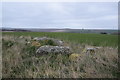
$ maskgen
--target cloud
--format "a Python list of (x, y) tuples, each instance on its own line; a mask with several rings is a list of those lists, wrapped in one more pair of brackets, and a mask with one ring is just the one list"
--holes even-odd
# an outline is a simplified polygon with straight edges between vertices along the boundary
[(24, 2), (18, 3), (14, 2), (9, 3), (3, 3), (3, 26), (6, 27), (23, 27), (28, 28), (32, 27), (37, 28), (37, 27), (42, 28), (79, 28), (106, 28), (113, 29), (113, 28), (117, 29), (117, 20), (118, 14), (117, 16), (118, 11), (117, 10), (118, 6), (117, 3), (110, 2), (110, 3), (105, 2), (97, 3), (99, 2), (92, 3), (94, 2), (88, 3), (82, 2), (78, 3), (72, 2), (74, 3), (60, 2), (42, 3)]
[(2, 3), (0, 3), (0, 27), (2, 27)]

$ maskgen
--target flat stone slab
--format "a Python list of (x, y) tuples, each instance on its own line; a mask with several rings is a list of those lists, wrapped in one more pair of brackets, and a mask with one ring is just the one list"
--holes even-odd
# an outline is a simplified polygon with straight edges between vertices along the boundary
[(36, 53), (39, 54), (71, 54), (72, 53), (70, 48), (69, 47), (61, 46), (54, 46), (44, 45), (46, 46), (41, 46), (41, 47), (37, 49)]

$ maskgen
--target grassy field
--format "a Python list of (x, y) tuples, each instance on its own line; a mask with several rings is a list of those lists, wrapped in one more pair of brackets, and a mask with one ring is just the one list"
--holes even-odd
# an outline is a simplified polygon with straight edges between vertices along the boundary
[(11, 35), (20, 36), (32, 36), (33, 37), (38, 36), (36, 37), (41, 36), (45, 36), (49, 37), (58, 38), (64, 40), (73, 42), (80, 43), (80, 44), (83, 43), (96, 46), (110, 46), (114, 47), (118, 46), (118, 36), (116, 35), (110, 35), (96, 34), (87, 34), (73, 33), (67, 33), (53, 32), (3, 32), (3, 35), (7, 34)]
[[(114, 78), (118, 77), (118, 51), (118, 46), (117, 48), (118, 43), (117, 36), (113, 35), (90, 34), (68, 33), (63, 33), (35, 32), (3, 32), (2, 41), (2, 67), (2, 77), (5, 78)], [(40, 36), (45, 36), (49, 37), (56, 38), (63, 40), (65, 42), (64, 45), (67, 46), (71, 47), (73, 51), (73, 54), (77, 54), (81, 55), (77, 57), (71, 59), (70, 56), (72, 55), (65, 55), (59, 54), (57, 55), (51, 54), (40, 56), (36, 56), (35, 53), (36, 49), (30, 45), (25, 44), (29, 41), (31, 41), (31, 38), (38, 37), (42, 37)], [(84, 50), (89, 47), (96, 47), (99, 46), (101, 47), (95, 51), (95, 53), (90, 54), (85, 52)]]

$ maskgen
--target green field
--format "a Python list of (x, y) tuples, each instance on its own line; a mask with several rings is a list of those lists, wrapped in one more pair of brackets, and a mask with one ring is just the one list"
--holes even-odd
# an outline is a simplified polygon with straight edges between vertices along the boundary
[(22, 36), (20, 35), (25, 36), (29, 36), (36, 37), (45, 36), (50, 37), (57, 38), (67, 41), (78, 43), (82, 44), (83, 43), (96, 46), (109, 46), (114, 47), (118, 46), (118, 36), (116, 35), (110, 35), (96, 34), (86, 34), (74, 33), (70, 33), (56, 32), (3, 32), (3, 35), (7, 34), (8, 35)]

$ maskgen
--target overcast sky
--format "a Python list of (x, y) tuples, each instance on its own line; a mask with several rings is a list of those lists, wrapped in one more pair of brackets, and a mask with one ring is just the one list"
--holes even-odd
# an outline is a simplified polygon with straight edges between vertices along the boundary
[(5, 27), (23, 28), (68, 28), (83, 29), (81, 28), (88, 29), (118, 29), (118, 3), (116, 2), (88, 2), (90, 3), (82, 2), (47, 2), (49, 3), (45, 2), (6, 2), (2, 3), (2, 14), (3, 12), (2, 19), (3, 23), (2, 26)]

